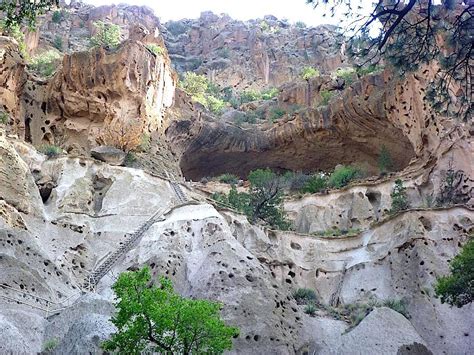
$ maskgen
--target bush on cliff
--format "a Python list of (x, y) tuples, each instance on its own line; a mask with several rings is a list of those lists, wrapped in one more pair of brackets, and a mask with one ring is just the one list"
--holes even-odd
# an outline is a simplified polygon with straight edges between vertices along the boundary
[(390, 213), (396, 213), (405, 210), (409, 209), (409, 205), (408, 198), (406, 193), (406, 189), (403, 185), (403, 181), (401, 179), (397, 179), (394, 186), (391, 194), (392, 202)]
[(363, 172), (360, 168), (353, 166), (338, 166), (330, 176), (328, 180), (328, 185), (334, 188), (341, 188), (347, 185), (352, 181), (363, 176)]
[(60, 54), (53, 50), (48, 51), (44, 52), (33, 57), (29, 64), (29, 68), (39, 75), (44, 77), (48, 77), (55, 73), (56, 70), (62, 57)]
[(207, 109), (216, 114), (221, 114), (226, 105), (226, 103), (219, 97), (220, 93), (219, 87), (208, 81), (205, 75), (197, 74), (189, 71), (184, 73), (183, 78), (179, 83), (182, 89), (191, 96), (193, 100), (200, 103)]
[(308, 80), (315, 77), (319, 76), (320, 74), (319, 70), (315, 68), (311, 67), (304, 67), (301, 72), (301, 78), (305, 80)]
[(471, 238), (463, 247), (459, 255), (455, 256), (450, 263), (450, 275), (438, 278), (435, 287), (435, 293), (437, 297), (440, 297), (441, 303), (447, 303), (459, 307), (466, 305), (474, 300), (474, 239)]
[(112, 49), (116, 47), (120, 44), (120, 27), (117, 25), (109, 23), (106, 23), (102, 21), (98, 21), (93, 23), (96, 28), (96, 34), (90, 38), (90, 43), (91, 47), (101, 47), (108, 48)]
[(146, 47), (149, 50), (154, 54), (157, 56), (160, 56), (164, 54), (164, 48), (156, 44), (152, 43), (151, 44), (147, 44)]
[(153, 353), (194, 354), (220, 354), (232, 348), (232, 338), (238, 336), (239, 332), (238, 328), (227, 326), (220, 316), (221, 304), (206, 300), (185, 298), (176, 293), (170, 280), (164, 277), (160, 278), (159, 285), (153, 285), (149, 267), (133, 272), (123, 272), (112, 287), (116, 297), (115, 305), (118, 311), (110, 321), (117, 327), (117, 332), (112, 334), (111, 338), (103, 343), (104, 350), (112, 352), (131, 354)]

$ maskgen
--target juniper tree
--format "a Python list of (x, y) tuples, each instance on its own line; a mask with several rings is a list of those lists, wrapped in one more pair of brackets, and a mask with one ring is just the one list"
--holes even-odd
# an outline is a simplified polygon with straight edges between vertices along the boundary
[(471, 87), (474, 70), (474, 3), (469, 0), (445, 0), (440, 2), (433, 0), (410, 0), (406, 1), (380, 0), (373, 2), (370, 12), (366, 14), (365, 1), (341, 0), (307, 0), (308, 4), (325, 9), (325, 15), (335, 16), (336, 14), (348, 19), (346, 30), (350, 35), (348, 50), (349, 54), (363, 59), (362, 64), (375, 64), (383, 60), (391, 64), (395, 72), (401, 75), (418, 70), (421, 65), (437, 61), (440, 67), (435, 79), (427, 93), (426, 98), (433, 103), (434, 108), (445, 114), (454, 114), (466, 121), (472, 119), (474, 93)]

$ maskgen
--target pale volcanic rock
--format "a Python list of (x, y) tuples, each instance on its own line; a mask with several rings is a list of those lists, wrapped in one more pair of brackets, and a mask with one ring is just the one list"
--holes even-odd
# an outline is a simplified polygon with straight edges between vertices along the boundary
[(47, 85), (35, 88), (39, 95), (29, 92), (27, 102), (36, 100), (30, 97), (40, 98), (46, 102), (33, 102), (25, 107), (26, 115), (31, 115), (34, 119), (28, 128), (33, 145), (61, 140), (63, 147), (85, 153), (98, 144), (101, 132), (108, 129), (107, 125), (115, 125), (122, 121), (124, 125), (138, 125), (143, 127), (143, 132), (151, 132), (165, 129), (164, 110), (172, 104), (174, 92), (175, 80), (172, 74), (169, 61), (166, 56), (152, 54), (141, 42), (129, 41), (122, 44), (117, 50), (109, 51), (102, 48), (94, 49), (90, 52), (80, 52), (65, 56), (62, 68)]
[(23, 86), (26, 80), (25, 65), (24, 59), (20, 53), (17, 42), (10, 37), (0, 36), (0, 94), (2, 106), (2, 112), (7, 114), (9, 125), (14, 126), (11, 128), (15, 131), (20, 123), (19, 121), (20, 107), (20, 102), (19, 98), (23, 89)]
[(342, 41), (334, 26), (324, 26), (301, 28), (271, 16), (266, 16), (262, 19), (245, 22), (234, 20), (227, 15), (216, 15), (211, 12), (203, 12), (199, 19), (174, 21), (164, 24), (163, 35), (172, 60), (178, 71), (182, 72), (190, 70), (203, 73), (223, 87), (231, 87), (239, 89), (276, 87), (298, 77), (304, 66), (314, 66), (323, 71), (330, 72), (345, 64), (346, 59), (341, 50)]

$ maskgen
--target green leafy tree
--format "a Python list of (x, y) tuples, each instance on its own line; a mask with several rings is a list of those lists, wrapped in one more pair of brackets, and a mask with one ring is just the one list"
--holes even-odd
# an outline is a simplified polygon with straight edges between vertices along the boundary
[(115, 291), (117, 312), (111, 321), (117, 328), (117, 332), (108, 340), (103, 343), (103, 348), (108, 351), (115, 351), (126, 354), (158, 353), (165, 354), (220, 354), (232, 348), (232, 337), (238, 336), (238, 329), (226, 325), (220, 317), (221, 304), (212, 301), (188, 299), (180, 296), (173, 289), (171, 281), (161, 277), (159, 286), (151, 284), (150, 268), (146, 267), (138, 271), (122, 273), (111, 289)]
[(393, 213), (399, 212), (405, 210), (407, 210), (409, 207), (408, 197), (407, 196), (406, 189), (403, 185), (403, 181), (400, 179), (395, 180), (395, 184), (391, 194), (392, 201), (391, 208), (390, 212)]
[(379, 156), (378, 161), (378, 165), (380, 172), (385, 173), (391, 171), (393, 167), (393, 161), (391, 155), (389, 151), (385, 145), (382, 145)]
[(474, 239), (470, 239), (464, 246), (460, 254), (453, 258), (450, 264), (451, 275), (438, 278), (435, 287), (435, 293), (440, 299), (442, 303), (447, 303), (454, 306), (461, 307), (473, 301), (474, 299)]
[(472, 35), (474, 16), (474, 6), (470, 0), (450, 0), (440, 1), (430, 0), (422, 1), (418, 0), (396, 1), (377, 0), (372, 3), (372, 9), (368, 14), (362, 0), (305, 0), (314, 7), (323, 6), (324, 15), (337, 16), (347, 20), (343, 25), (348, 33), (353, 33), (349, 40), (348, 53), (362, 60), (364, 64), (374, 65), (384, 61), (390, 64), (396, 73), (401, 75), (418, 70), (422, 64), (428, 64), (436, 60), (440, 65), (434, 82), (427, 94), (427, 99), (433, 103), (434, 108), (440, 111), (468, 121), (472, 119), (474, 108), (473, 102), (474, 92), (471, 88), (474, 46)]
[(0, 28), (2, 33), (13, 38), (17, 41), (19, 48), (20, 53), (24, 56), (22, 57), (28, 58), (27, 50), (25, 40), (25, 35), (22, 31), (20, 25), (16, 24), (12, 24), (7, 27), (6, 23), (2, 20), (0, 23)]
[(204, 96), (208, 88), (208, 81), (206, 76), (194, 73), (194, 72), (184, 72), (183, 79), (180, 83), (183, 90), (193, 97)]
[(100, 21), (96, 21), (98, 22), (94, 22), (94, 26), (98, 29), (94, 36), (90, 38), (90, 43), (91, 47), (98, 47), (113, 48), (117, 47), (120, 43), (120, 27), (117, 25)]
[(289, 223), (285, 218), (284, 213), (281, 207), (282, 201), (282, 197), (283, 183), (281, 177), (280, 177), (269, 169), (258, 169), (250, 172), (248, 178), (250, 185), (250, 201), (252, 214), (251, 216), (254, 221), (257, 219), (261, 219), (271, 225), (284, 230), (289, 228)]
[(30, 27), (31, 30), (35, 28), (37, 16), (53, 9), (59, 5), (59, 0), (37, 0), (33, 1), (19, 0), (2, 0), (0, 3), (0, 12), (3, 12), (4, 29), (8, 31), (13, 27), (20, 27), (25, 24)]
[(290, 228), (290, 223), (286, 220), (284, 212), (282, 208), (282, 195), (284, 182), (282, 177), (276, 174), (269, 169), (258, 169), (250, 172), (248, 178), (250, 185), (249, 193), (241, 192), (240, 194), (233, 185), (229, 194), (214, 194), (213, 198), (217, 201), (229, 206), (247, 215), (252, 222), (262, 220), (271, 226), (283, 230)]
[(207, 109), (216, 114), (221, 114), (227, 104), (218, 96), (221, 96), (220, 89), (218, 86), (208, 81), (205, 75), (196, 74), (195, 72), (184, 72), (183, 79), (180, 84), (184, 91), (191, 95), (193, 100), (200, 103)]

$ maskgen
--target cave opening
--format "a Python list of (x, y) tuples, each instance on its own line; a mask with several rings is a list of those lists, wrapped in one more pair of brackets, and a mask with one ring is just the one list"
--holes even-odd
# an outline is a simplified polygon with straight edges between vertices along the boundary
[[(203, 178), (211, 178), (227, 173), (233, 174), (242, 179), (246, 179), (250, 171), (260, 168), (269, 168), (278, 173), (283, 173), (289, 171), (306, 173), (325, 172), (331, 172), (337, 165), (355, 165), (360, 167), (369, 175), (376, 175), (380, 173), (378, 163), (380, 148), (383, 144), (388, 147), (393, 161), (393, 171), (403, 170), (415, 155), (413, 148), (410, 143), (405, 137), (398, 135), (397, 139), (388, 140), (384, 142), (379, 141), (364, 143), (348, 140), (330, 141), (326, 140), (302, 141), (295, 140), (286, 144), (266, 149), (255, 149), (231, 150), (225, 142), (221, 147), (215, 143), (209, 147), (202, 145), (195, 149), (192, 144), (180, 158), (180, 167), (184, 176), (187, 180), (198, 181)], [(246, 147), (245, 141), (241, 146)]]

